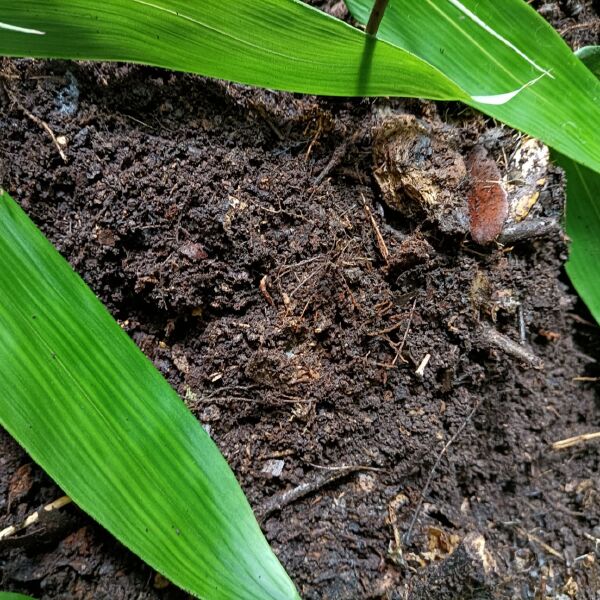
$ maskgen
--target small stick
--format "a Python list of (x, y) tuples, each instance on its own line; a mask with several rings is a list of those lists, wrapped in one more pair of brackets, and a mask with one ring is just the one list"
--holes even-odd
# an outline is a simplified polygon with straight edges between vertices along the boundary
[(306, 464), (314, 468), (329, 471), (336, 471), (352, 469), (355, 470), (367, 471), (380, 472), (384, 472), (386, 469), (376, 467), (372, 467), (364, 465), (349, 465), (333, 466), (321, 465), (313, 463), (307, 462)]
[(316, 178), (313, 184), (313, 187), (318, 187), (325, 178), (341, 163), (344, 158), (346, 154), (348, 149), (348, 145), (347, 140), (334, 150), (334, 151), (329, 161)]
[(394, 366), (398, 358), (406, 362), (401, 355), (402, 355), (403, 349), (407, 339), (410, 330), (415, 309), (417, 301), (417, 297), (415, 297), (409, 316), (408, 323), (395, 357), (392, 363)]
[(484, 325), (482, 328), (482, 337), (488, 344), (501, 350), (507, 354), (527, 363), (534, 368), (539, 369), (543, 369), (544, 365), (543, 361), (527, 348), (513, 341), (513, 340), (497, 331), (490, 326)]
[(257, 510), (260, 520), (263, 520), (271, 514), (320, 489), (327, 485), (358, 471), (369, 469), (368, 467), (360, 466), (345, 466), (335, 470), (329, 470), (323, 475), (315, 478), (311, 481), (303, 483), (292, 489), (267, 499)]
[(528, 539), (528, 541), (536, 543), (550, 554), (561, 561), (565, 562), (564, 556), (557, 551), (552, 547), (543, 541), (542, 539), (535, 535), (526, 531), (520, 527), (516, 527), (517, 533)]
[(68, 161), (67, 157), (58, 139), (48, 124), (40, 118), (32, 113), (20, 103), (12, 92), (5, 88), (6, 91), (10, 99), (24, 115), (41, 128), (49, 135), (63, 162), (67, 163)]
[(370, 220), (371, 225), (374, 231), (376, 241), (378, 249), (384, 261), (387, 263), (390, 255), (389, 251), (375, 219), (370, 209), (367, 205), (363, 195), (363, 207), (365, 212), (367, 216)]
[(64, 496), (45, 506), (40, 510), (36, 511), (30, 515), (23, 521), (17, 525), (10, 526), (0, 531), (0, 541), (8, 538), (12, 536), (20, 530), (28, 527), (38, 522), (43, 512), (47, 513), (61, 508), (73, 502), (69, 496)]
[(519, 303), (517, 311), (518, 316), (519, 330), (521, 344), (527, 343), (527, 334), (524, 316), (523, 305)]
[(525, 240), (552, 235), (560, 231), (560, 226), (557, 220), (552, 218), (546, 218), (542, 219), (528, 219), (522, 222), (506, 226), (498, 238), (498, 242), (503, 245), (511, 244)]
[(591, 433), (583, 434), (562, 440), (553, 443), (551, 447), (555, 450), (559, 450), (568, 448), (578, 444), (600, 438), (600, 432)]
[(371, 36), (375, 36), (379, 28), (382, 19), (385, 13), (389, 0), (376, 0), (372, 9), (368, 23), (366, 27), (366, 33)]

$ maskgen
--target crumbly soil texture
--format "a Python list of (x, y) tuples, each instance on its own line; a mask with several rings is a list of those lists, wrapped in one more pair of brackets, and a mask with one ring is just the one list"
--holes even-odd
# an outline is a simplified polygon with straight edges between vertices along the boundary
[[(451, 194), (459, 215), (465, 179), (453, 175), (455, 165), (484, 140), (501, 173), (523, 138), (460, 106), (412, 100), (356, 100), (317, 98), (275, 93), (139, 66), (6, 60), (0, 63), (0, 181), (95, 292), (180, 395), (222, 450), (258, 515), (265, 534), (305, 599), (448, 598), (597, 599), (600, 586), (600, 445), (588, 441), (557, 451), (553, 442), (600, 429), (597, 377), (598, 331), (565, 278), (567, 241), (559, 226), (507, 243), (477, 245), (459, 220), (457, 228), (395, 179), (396, 205), (380, 175), (393, 169), (395, 146), (386, 147), (390, 120), (417, 123), (422, 139), (405, 150), (399, 172), (434, 159), (435, 168), (418, 171), (435, 189)], [(39, 599), (179, 599), (188, 597), (137, 558), (72, 504), (0, 543), (0, 589), (28, 593)], [(0, 529), (16, 523), (64, 494), (8, 435), (0, 431)], [(592, 2), (534, 2), (574, 46), (598, 42), (598, 16)], [(560, 171), (548, 166), (539, 198), (526, 219), (561, 220), (565, 184)], [(309, 483), (307, 493), (292, 499), (285, 493)]]

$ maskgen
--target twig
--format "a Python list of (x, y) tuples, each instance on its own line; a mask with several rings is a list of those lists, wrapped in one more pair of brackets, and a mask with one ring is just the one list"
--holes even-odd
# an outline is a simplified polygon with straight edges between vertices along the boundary
[(62, 147), (53, 131), (47, 123), (32, 113), (19, 102), (13, 93), (8, 88), (4, 88), (11, 100), (24, 115), (41, 128), (49, 135), (61, 158), (66, 164), (68, 161), (67, 157), (62, 148)]
[(377, 337), (385, 335), (393, 332), (401, 327), (404, 323), (400, 321), (390, 326), (380, 330), (366, 333), (367, 337)]
[(315, 277), (321, 273), (326, 266), (320, 266), (314, 271), (309, 275), (302, 280), (288, 295), (290, 299), (293, 298), (294, 294), (300, 289), (308, 282)]
[(341, 163), (344, 158), (346, 154), (348, 149), (348, 144), (346, 140), (342, 144), (335, 149), (329, 161), (316, 178), (313, 184), (313, 188), (318, 187), (323, 180)]
[(523, 344), (527, 343), (527, 332), (524, 315), (523, 305), (519, 302), (517, 310), (519, 329), (520, 342)]
[(0, 531), (0, 541), (11, 537), (19, 531), (28, 527), (38, 522), (43, 513), (48, 513), (61, 508), (73, 502), (69, 496), (64, 496), (60, 498), (29, 515), (25, 520), (18, 524), (10, 526)]
[(384, 261), (388, 263), (389, 256), (390, 254), (384, 239), (382, 235), (375, 219), (372, 213), (365, 200), (364, 195), (361, 194), (362, 199), (363, 203), (363, 207), (366, 214), (369, 219), (375, 234), (376, 242), (380, 253)]
[(588, 433), (561, 440), (553, 443), (551, 447), (555, 450), (560, 450), (568, 448), (578, 444), (596, 439), (600, 439), (600, 432), (596, 432), (592, 433)]
[[(395, 356), (390, 364), (374, 363), (385, 368), (394, 368), (399, 358), (403, 363), (407, 363), (406, 359), (401, 355), (411, 328), (412, 319), (414, 314), (417, 301), (417, 298), (415, 297), (409, 316), (408, 321), (402, 340), (398, 343), (393, 342), (386, 336), (385, 338), (395, 352)], [(388, 331), (384, 330), (380, 333), (386, 334)], [(390, 330), (393, 331), (396, 327)]]
[(411, 520), (407, 531), (403, 538), (405, 545), (409, 545), (413, 530), (432, 481), (435, 473), (440, 464), (442, 459), (450, 447), (462, 433), (472, 418), (479, 407), (481, 401), (477, 401), (475, 405), (464, 420), (463, 422), (455, 433), (445, 445), (439, 454), (431, 470), (421, 493), (419, 502)]
[(576, 30), (591, 30), (600, 29), (600, 19), (592, 19), (584, 23), (576, 24), (572, 25), (562, 28), (559, 32), (561, 36)]
[(329, 471), (335, 471), (346, 470), (351, 469), (364, 471), (385, 472), (385, 469), (381, 468), (368, 466), (364, 465), (346, 465), (336, 466), (320, 465), (308, 462), (306, 464), (314, 468)]
[(276, 495), (265, 501), (256, 511), (259, 516), (259, 520), (263, 520), (271, 514), (320, 489), (353, 473), (370, 468), (362, 466), (346, 466), (335, 470), (331, 468), (323, 475), (319, 476), (308, 482), (303, 483), (292, 489)]
[(564, 556), (557, 551), (552, 547), (546, 543), (540, 538), (533, 534), (528, 532), (520, 527), (516, 528), (517, 533), (528, 539), (528, 541), (536, 543), (550, 554), (561, 561), (565, 562)]
[(309, 405), (313, 403), (313, 399), (300, 398), (294, 399), (286, 398), (282, 396), (273, 396), (271, 400), (260, 398), (254, 398), (239, 396), (224, 396), (212, 396), (209, 398), (204, 397), (198, 398), (197, 403), (199, 404), (228, 402), (226, 403), (239, 402), (250, 403), (275, 407), (285, 404), (305, 404)]
[(528, 219), (522, 222), (505, 227), (498, 238), (498, 242), (503, 245), (512, 244), (517, 242), (534, 238), (543, 237), (560, 232), (560, 226), (557, 220), (552, 218), (544, 219)]
[(482, 337), (486, 343), (499, 349), (511, 356), (529, 364), (534, 368), (539, 369), (543, 369), (544, 365), (543, 361), (527, 348), (515, 342), (508, 337), (500, 333), (493, 328), (487, 325), (483, 325), (481, 329)]
[(368, 23), (366, 27), (366, 33), (371, 36), (375, 36), (379, 28), (382, 19), (385, 13), (389, 0), (376, 0), (372, 10), (370, 16)]
[(407, 326), (402, 339), (395, 358), (393, 362), (394, 365), (398, 357), (401, 357), (402, 352), (408, 336), (411, 327), (412, 321), (416, 306), (417, 301), (417, 297), (414, 298), (413, 304), (410, 311)]

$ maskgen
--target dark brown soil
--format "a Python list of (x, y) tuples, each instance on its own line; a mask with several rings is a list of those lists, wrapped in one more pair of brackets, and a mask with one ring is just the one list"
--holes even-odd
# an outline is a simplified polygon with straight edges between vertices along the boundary
[[(347, 465), (368, 467), (335, 480), (263, 519), (263, 530), (305, 599), (428, 598), (596, 598), (600, 585), (600, 447), (592, 442), (556, 452), (552, 442), (600, 428), (597, 384), (573, 378), (598, 376), (598, 333), (575, 298), (563, 272), (567, 246), (560, 231), (508, 247), (479, 246), (416, 210), (403, 213), (386, 205), (373, 175), (373, 147), (383, 113), (408, 111), (424, 123), (455, 130), (456, 151), (465, 155), (492, 125), (459, 107), (416, 101), (346, 101), (277, 94), (141, 67), (6, 60), (2, 61), (0, 181), (76, 269), (185, 400), (218, 443), (259, 515), (277, 494)], [(0, 589), (27, 592), (39, 598), (147, 599), (188, 597), (157, 575), (75, 507), (69, 507), (53, 519), (0, 546)], [(0, 530), (63, 494), (4, 432), (0, 432)], [(591, 2), (545, 2), (559, 28), (596, 20)], [(558, 217), (563, 209), (562, 177), (553, 170), (533, 216)], [(484, 574), (462, 545), (481, 535), (496, 566)], [(47, 122), (57, 136), (65, 136), (67, 163), (28, 112)], [(531, 353), (520, 360), (496, 347), (499, 332)], [(598, 36), (579, 26), (577, 41), (598, 43)], [(515, 137), (504, 133), (500, 141), (509, 148)]]

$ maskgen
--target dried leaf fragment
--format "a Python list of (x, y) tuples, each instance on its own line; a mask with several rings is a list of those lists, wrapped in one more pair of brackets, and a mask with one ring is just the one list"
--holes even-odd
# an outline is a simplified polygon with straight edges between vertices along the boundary
[(491, 242), (501, 233), (508, 214), (508, 204), (507, 195), (501, 183), (501, 175), (496, 163), (488, 154), (483, 146), (476, 146), (468, 156), (466, 163), (471, 179), (471, 184), (468, 196), (470, 231), (472, 239), (479, 244), (485, 244)]
[(529, 138), (523, 138), (510, 160), (506, 173), (503, 179), (503, 185), (506, 190), (510, 200), (510, 220), (518, 223), (526, 218), (539, 199), (540, 193), (547, 181), (550, 160), (548, 147), (537, 140)]

